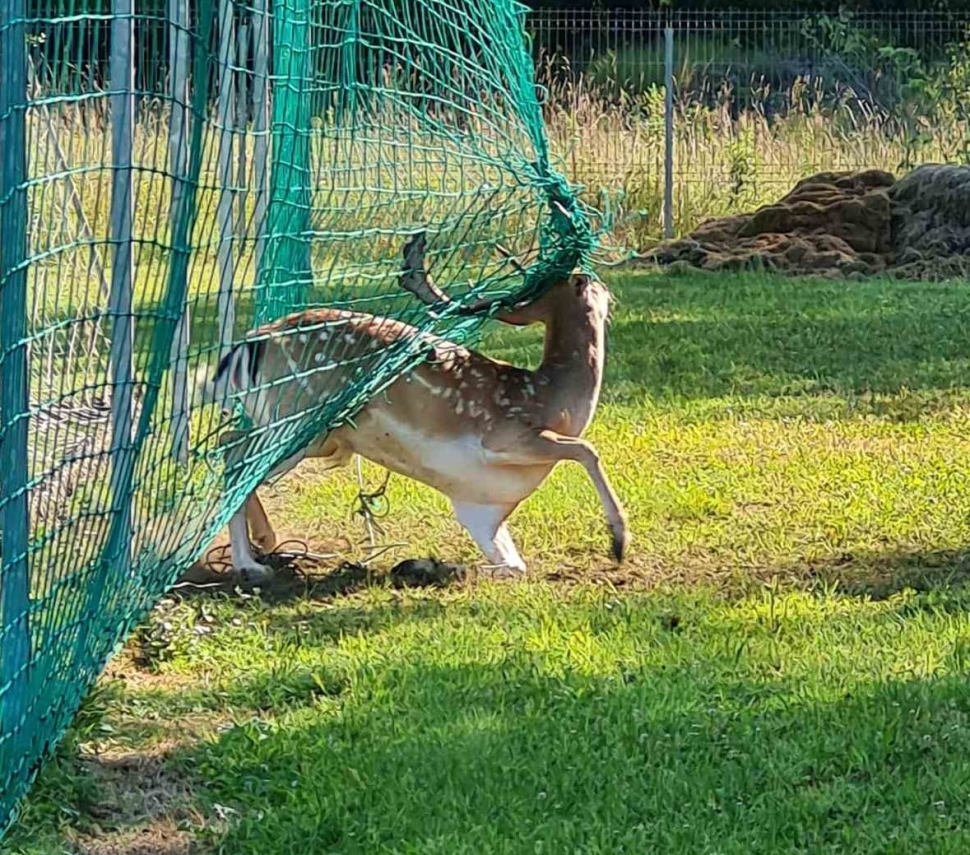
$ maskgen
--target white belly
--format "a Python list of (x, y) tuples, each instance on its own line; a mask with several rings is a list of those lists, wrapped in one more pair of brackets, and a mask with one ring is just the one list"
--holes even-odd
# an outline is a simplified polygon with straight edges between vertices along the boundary
[(479, 504), (500, 504), (515, 505), (530, 495), (542, 482), (552, 467), (547, 465), (535, 467), (501, 465), (482, 445), (480, 437), (474, 434), (446, 437), (428, 433), (413, 425), (397, 421), (388, 409), (370, 413), (359, 429), (349, 433), (348, 438), (355, 451), (364, 457), (398, 474), (413, 478), (439, 491), (455, 501)]

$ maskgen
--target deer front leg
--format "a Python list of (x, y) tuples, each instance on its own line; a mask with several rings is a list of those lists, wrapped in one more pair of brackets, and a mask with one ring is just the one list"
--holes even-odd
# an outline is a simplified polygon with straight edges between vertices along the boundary
[(630, 537), (625, 513), (606, 476), (595, 448), (586, 440), (563, 436), (552, 431), (545, 430), (534, 434), (528, 434), (517, 439), (513, 447), (502, 449), (489, 449), (489, 460), (497, 465), (514, 466), (529, 466), (547, 463), (552, 464), (561, 461), (573, 461), (583, 465), (595, 487), (605, 511), (612, 536), (612, 555), (618, 563), (622, 562), (628, 549)]
[(515, 546), (505, 522), (513, 508), (505, 505), (488, 505), (453, 502), (453, 507), (457, 520), (469, 533), (477, 543), (497, 574), (507, 573), (517, 575), (524, 573), (526, 569), (525, 565)]

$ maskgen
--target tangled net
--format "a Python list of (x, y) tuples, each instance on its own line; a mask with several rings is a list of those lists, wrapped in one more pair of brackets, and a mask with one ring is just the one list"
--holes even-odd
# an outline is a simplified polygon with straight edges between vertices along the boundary
[[(111, 653), (273, 468), (328, 428), (350, 420), (359, 408), (425, 356), (428, 345), (419, 335), (358, 359), (342, 391), (262, 430), (250, 456), (228, 478), (217, 438), (229, 425), (220, 408), (192, 403), (192, 377), (207, 373), (253, 326), (291, 312), (325, 305), (391, 317), (463, 343), (477, 336), (487, 316), (432, 313), (396, 286), (405, 238), (425, 231), (437, 281), (446, 284), (455, 307), (482, 296), (521, 300), (537, 296), (551, 279), (585, 263), (595, 243), (587, 214), (550, 162), (524, 29), (525, 8), (512, 0), (256, 0), (170, 0), (167, 18), (135, 10), (129, 0), (114, 0), (111, 14), (53, 0), (11, 0), (0, 31), (0, 147), (25, 157), (6, 157), (0, 177), (0, 289), (4, 302), (0, 372), (2, 563), (2, 664), (0, 668), (0, 824), (5, 825), (42, 759), (62, 734)], [(511, 270), (494, 251), (499, 240), (525, 262)], [(334, 337), (328, 363), (340, 362), (339, 337)]]

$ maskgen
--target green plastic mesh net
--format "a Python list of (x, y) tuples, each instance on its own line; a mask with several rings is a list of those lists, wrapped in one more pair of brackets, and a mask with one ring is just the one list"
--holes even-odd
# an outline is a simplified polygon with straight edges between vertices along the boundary
[[(474, 339), (488, 317), (432, 312), (398, 287), (402, 248), (410, 235), (425, 231), (437, 281), (457, 303), (488, 295), (520, 300), (539, 294), (549, 279), (587, 262), (594, 241), (587, 214), (551, 164), (524, 26), (525, 7), (507, 0), (228, 0), (7, 0), (0, 8), (0, 346), (0, 520), (2, 527), (2, 667), (0, 671), (0, 825), (6, 825), (42, 759), (61, 736), (110, 655), (274, 466), (331, 426), (352, 420), (356, 410), (426, 355), (422, 338), (402, 340), (349, 366), (342, 391), (262, 430), (246, 459), (229, 474), (216, 438), (232, 419), (215, 406), (193, 404), (192, 383), (256, 325), (309, 307), (332, 306), (396, 318), (462, 343)], [(494, 250), (499, 241), (526, 263), (511, 269)], [(338, 337), (328, 358), (340, 362)]]

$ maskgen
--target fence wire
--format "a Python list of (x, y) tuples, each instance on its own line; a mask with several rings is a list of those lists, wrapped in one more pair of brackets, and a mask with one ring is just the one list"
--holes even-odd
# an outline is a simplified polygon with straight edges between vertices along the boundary
[[(879, 168), (899, 174), (925, 162), (967, 162), (970, 158), (967, 93), (970, 88), (970, 12), (883, 12), (822, 14), (811, 10), (778, 12), (609, 10), (535, 10), (528, 20), (552, 147), (569, 179), (585, 186), (591, 198), (608, 199), (629, 218), (620, 236), (637, 247), (654, 241), (663, 232), (665, 157), (672, 161), (672, 210), (674, 231), (681, 234), (708, 218), (739, 212), (776, 199), (804, 176), (819, 171)], [(669, 27), (673, 37), (672, 62), (666, 64), (664, 34)], [(672, 107), (665, 114), (666, 76), (672, 79)]]

